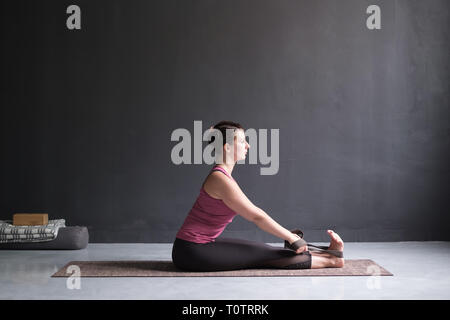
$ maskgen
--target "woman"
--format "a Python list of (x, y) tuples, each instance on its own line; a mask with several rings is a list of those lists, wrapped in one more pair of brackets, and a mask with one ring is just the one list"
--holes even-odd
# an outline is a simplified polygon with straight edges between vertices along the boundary
[[(335, 267), (343, 267), (344, 259), (328, 253), (309, 251), (305, 242), (296, 234), (284, 228), (275, 221), (265, 212), (256, 206), (247, 198), (231, 175), (236, 162), (244, 159), (250, 146), (246, 140), (243, 127), (239, 124), (229, 121), (221, 121), (212, 128), (219, 130), (223, 138), (223, 160), (221, 164), (215, 165), (203, 183), (200, 194), (177, 234), (173, 245), (172, 256), (173, 262), (178, 268), (189, 271), (221, 271), (251, 268), (272, 268), (301, 269)], [(261, 229), (285, 241), (287, 248), (277, 247), (254, 241), (238, 239), (218, 238), (225, 228), (237, 214), (254, 223)], [(331, 240), (328, 250), (342, 253), (344, 246), (342, 239), (331, 230), (327, 230)], [(226, 129), (232, 130), (234, 135), (231, 144), (226, 141)], [(214, 142), (213, 138), (210, 143)]]

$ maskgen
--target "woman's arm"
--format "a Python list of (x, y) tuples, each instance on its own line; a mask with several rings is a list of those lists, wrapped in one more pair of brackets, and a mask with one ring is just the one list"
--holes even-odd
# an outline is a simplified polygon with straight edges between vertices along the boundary
[[(237, 184), (221, 173), (212, 174), (209, 178), (205, 186), (209, 186), (220, 199), (230, 208), (245, 219), (254, 223), (261, 229), (277, 237), (292, 243), (299, 239), (299, 236), (290, 232), (279, 224), (264, 211), (253, 204), (245, 195)], [(303, 247), (296, 251), (299, 253), (307, 249)]]
[(283, 227), (279, 224), (265, 212), (261, 209), (255, 206), (255, 209), (261, 211), (260, 215), (253, 221), (260, 229), (269, 233), (284, 240), (286, 240), (291, 244), (300, 238), (298, 235), (292, 233)]

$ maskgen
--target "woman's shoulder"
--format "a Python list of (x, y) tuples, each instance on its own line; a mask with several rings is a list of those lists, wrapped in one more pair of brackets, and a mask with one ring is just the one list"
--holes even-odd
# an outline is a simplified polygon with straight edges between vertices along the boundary
[(221, 199), (220, 196), (220, 191), (222, 187), (223, 189), (224, 184), (226, 184), (231, 183), (231, 179), (224, 174), (218, 171), (212, 171), (206, 178), (202, 186), (203, 190), (207, 192), (212, 197), (217, 199)]

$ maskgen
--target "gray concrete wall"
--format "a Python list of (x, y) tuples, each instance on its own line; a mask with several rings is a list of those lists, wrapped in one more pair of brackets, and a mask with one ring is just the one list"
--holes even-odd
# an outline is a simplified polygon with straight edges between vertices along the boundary
[[(89, 227), (91, 242), (171, 242), (193, 204), (210, 166), (205, 164), (175, 165), (171, 159), (171, 133), (178, 128), (186, 128), (193, 134), (195, 120), (202, 120), (204, 129), (223, 119), (239, 122), (247, 128), (279, 129), (279, 172), (274, 175), (260, 175), (261, 164), (236, 165), (233, 175), (249, 198), (286, 228), (302, 228), (310, 241), (326, 240), (324, 229), (333, 228), (349, 241), (449, 240), (449, 60), (449, 1), (346, 1), (254, 0), (214, 1), (210, 0), (140, 1), (76, 1), (81, 9), (81, 30), (68, 30), (66, 9), (71, 3), (64, 1), (20, 1), (1, 3), (2, 70), (0, 219), (11, 219), (14, 212), (48, 212), (51, 219), (65, 218), (68, 225), (85, 225)], [(238, 216), (223, 235), (273, 242), (278, 240)], [(369, 30), (365, 23), (371, 14), (365, 12), (372, 3), (381, 8), (381, 29)]]

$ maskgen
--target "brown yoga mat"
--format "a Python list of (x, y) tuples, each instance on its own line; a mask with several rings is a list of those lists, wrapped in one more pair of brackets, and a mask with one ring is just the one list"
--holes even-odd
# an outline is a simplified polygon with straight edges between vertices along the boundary
[(371, 260), (365, 259), (359, 259), (357, 260), (346, 260), (344, 268), (304, 269), (287, 270), (285, 269), (246, 269), (230, 271), (202, 272), (187, 272), (177, 269), (171, 261), (150, 261), (146, 260), (122, 261), (71, 261), (53, 275), (51, 277), (69, 277), (73, 276), (86, 277), (264, 277), (293, 276), (390, 276), (394, 275)]

